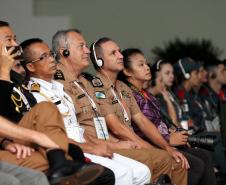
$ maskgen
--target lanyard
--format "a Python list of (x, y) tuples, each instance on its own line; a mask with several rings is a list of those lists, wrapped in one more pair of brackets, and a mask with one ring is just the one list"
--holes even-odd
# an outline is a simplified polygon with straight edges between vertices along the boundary
[(122, 95), (120, 91), (120, 93), (121, 100), (119, 98), (116, 93), (112, 85), (111, 87), (111, 91), (114, 97), (119, 103), (120, 106), (122, 110), (123, 115), (125, 119), (125, 121), (129, 121), (129, 117), (127, 112), (122, 102), (121, 101), (122, 100), (123, 101)]
[(75, 81), (74, 80), (74, 84), (86, 95), (89, 100), (94, 111), (97, 111), (97, 107), (94, 101), (86, 91)]
[(22, 99), (22, 100), (24, 103), (28, 111), (30, 108), (30, 106), (27, 99), (24, 95), (18, 88), (14, 87), (13, 90), (19, 94)]
[(169, 92), (169, 96), (171, 101), (176, 107), (178, 111), (178, 115), (179, 119), (182, 119), (182, 110), (178, 102), (179, 102), (177, 98), (175, 96), (171, 91), (167, 91)]

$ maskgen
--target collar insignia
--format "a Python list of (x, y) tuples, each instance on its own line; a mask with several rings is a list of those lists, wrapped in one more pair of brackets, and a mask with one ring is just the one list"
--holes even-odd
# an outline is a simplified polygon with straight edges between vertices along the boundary
[(65, 80), (65, 79), (64, 75), (62, 71), (58, 69), (57, 71), (56, 69), (56, 73), (54, 75), (54, 79), (57, 80)]

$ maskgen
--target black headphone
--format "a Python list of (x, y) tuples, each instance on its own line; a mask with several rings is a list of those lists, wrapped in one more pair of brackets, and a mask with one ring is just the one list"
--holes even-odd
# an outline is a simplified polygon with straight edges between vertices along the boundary
[(97, 56), (95, 50), (95, 44), (100, 40), (98, 40), (94, 42), (92, 46), (92, 49), (95, 62), (97, 66), (101, 68), (102, 66), (103, 68), (104, 62), (101, 58), (97, 58)]
[(182, 62), (180, 58), (178, 62), (180, 69), (181, 67), (181, 70), (186, 80), (187, 78), (187, 81), (190, 77), (190, 74), (186, 72), (182, 64)]
[(70, 55), (70, 51), (68, 49), (64, 49), (62, 53), (64, 57), (68, 57)]

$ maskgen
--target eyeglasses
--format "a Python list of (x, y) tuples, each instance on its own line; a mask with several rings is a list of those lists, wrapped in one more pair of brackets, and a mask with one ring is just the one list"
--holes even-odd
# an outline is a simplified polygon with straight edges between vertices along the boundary
[(34, 63), (42, 60), (46, 60), (50, 57), (51, 57), (55, 59), (56, 55), (57, 54), (52, 51), (48, 52), (50, 53), (45, 53), (40, 56), (39, 58), (32, 60), (26, 63)]

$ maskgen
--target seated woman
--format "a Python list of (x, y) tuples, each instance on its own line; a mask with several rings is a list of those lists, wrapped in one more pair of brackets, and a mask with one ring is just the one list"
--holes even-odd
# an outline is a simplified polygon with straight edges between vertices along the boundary
[[(216, 184), (216, 181), (212, 165), (212, 160), (208, 152), (202, 149), (196, 149), (185, 147), (187, 140), (188, 136), (185, 131), (175, 132), (170, 134), (160, 111), (159, 103), (154, 96), (142, 88), (145, 82), (151, 80), (151, 74), (149, 66), (147, 65), (147, 61), (143, 53), (138, 49), (127, 49), (122, 52), (124, 59), (124, 68), (123, 72), (119, 74), (119, 78), (128, 84), (128, 85), (132, 90), (136, 100), (142, 111), (156, 126), (165, 139), (173, 146), (185, 146), (180, 148), (180, 149), (185, 155), (188, 159), (191, 168), (188, 172), (188, 184)], [(142, 138), (143, 134), (138, 133)], [(134, 131), (139, 132), (139, 130), (137, 129)], [(145, 139), (148, 141), (148, 139), (143, 137)]]
[(148, 93), (149, 92), (157, 98), (160, 104), (161, 110), (164, 113), (170, 117), (174, 124), (178, 125), (176, 126), (181, 126), (185, 129), (187, 129), (180, 124), (182, 120), (186, 117), (186, 112), (183, 111), (182, 107), (181, 107), (178, 99), (171, 90), (172, 86), (173, 86), (175, 77), (174, 76), (174, 70), (172, 64), (168, 61), (161, 59), (154, 63), (151, 67), (151, 73), (152, 75), (151, 84), (147, 89)]

